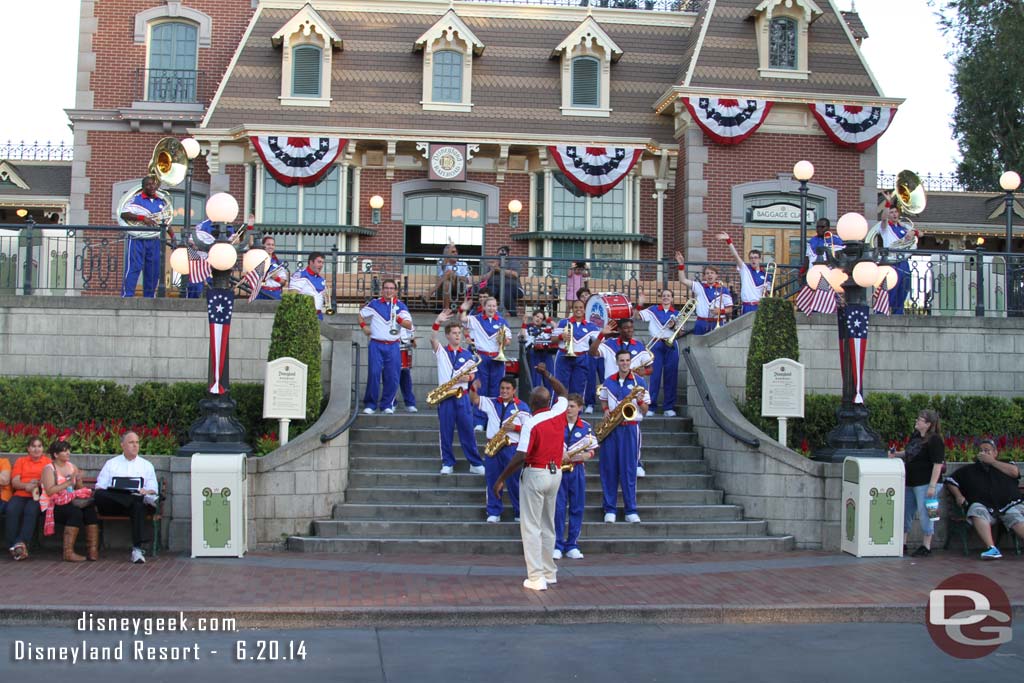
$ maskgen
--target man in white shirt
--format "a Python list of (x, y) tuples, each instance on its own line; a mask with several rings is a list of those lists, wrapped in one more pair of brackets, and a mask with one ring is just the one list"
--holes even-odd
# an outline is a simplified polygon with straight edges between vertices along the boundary
[[(138, 434), (128, 430), (121, 438), (122, 454), (107, 461), (98, 475), (94, 495), (97, 508), (102, 515), (129, 516), (132, 536), (132, 547), (130, 561), (138, 565), (146, 562), (142, 546), (153, 539), (145, 517), (154, 511), (159, 493), (155, 470), (150, 462), (138, 456), (140, 445)], [(134, 477), (142, 480), (142, 486), (136, 491), (112, 490), (114, 479), (120, 477)]]

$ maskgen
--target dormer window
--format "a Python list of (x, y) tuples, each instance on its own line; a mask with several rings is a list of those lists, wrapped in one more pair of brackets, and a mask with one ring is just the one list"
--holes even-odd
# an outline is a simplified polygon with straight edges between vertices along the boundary
[(764, 78), (808, 79), (810, 73), (808, 66), (808, 36), (810, 24), (823, 13), (813, 0), (763, 0), (753, 11), (759, 58), (759, 75)]
[(553, 50), (551, 57), (561, 59), (562, 103), (560, 109), (563, 115), (574, 116), (607, 117), (611, 114), (610, 95), (610, 76), (611, 64), (622, 56), (623, 52), (592, 17), (588, 17)]
[(342, 49), (342, 40), (318, 13), (308, 3), (272, 36), (272, 45), (282, 48), (281, 93), (278, 100), (285, 106), (304, 106), (329, 107), (331, 102), (331, 73), (334, 49)]
[(423, 51), (423, 93), (421, 103), (424, 110), (459, 112), (470, 112), (472, 108), (472, 70), (474, 57), (482, 54), (484, 46), (453, 10), (449, 9), (442, 18), (416, 40), (414, 49)]

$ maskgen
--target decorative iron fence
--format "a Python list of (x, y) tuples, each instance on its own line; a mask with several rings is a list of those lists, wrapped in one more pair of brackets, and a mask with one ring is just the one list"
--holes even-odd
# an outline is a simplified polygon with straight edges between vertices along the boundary
[(0, 159), (15, 160), (58, 161), (69, 161), (73, 159), (73, 148), (71, 144), (62, 142), (53, 143), (48, 141), (44, 142), (35, 141), (31, 142), (10, 140), (0, 143)]
[[(930, 173), (919, 176), (926, 191), (962, 192), (966, 191), (965, 187), (961, 184), (954, 173), (945, 174), (941, 173), (933, 174)], [(883, 171), (879, 171), (876, 181), (876, 185), (879, 190), (890, 190), (894, 188), (896, 180), (898, 174), (890, 174)]]
[(203, 72), (195, 70), (175, 69), (153, 69), (137, 68), (135, 72), (135, 92), (137, 98), (149, 102), (192, 104), (199, 102), (198, 96), (202, 85)]

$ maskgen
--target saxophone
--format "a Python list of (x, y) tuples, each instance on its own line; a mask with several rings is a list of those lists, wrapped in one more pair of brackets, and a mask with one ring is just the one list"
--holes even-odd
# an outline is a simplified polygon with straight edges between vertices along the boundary
[(598, 441), (602, 441), (617, 427), (624, 421), (630, 421), (635, 420), (638, 410), (633, 401), (641, 397), (645, 389), (639, 382), (632, 389), (628, 395), (624, 397), (594, 431)]
[(572, 472), (574, 468), (575, 464), (580, 464), (583, 460), (573, 460), (582, 454), (594, 449), (598, 447), (598, 443), (593, 434), (589, 434), (569, 448), (568, 448), (563, 456), (563, 464), (561, 468), (563, 472)]
[(509, 434), (519, 410), (515, 409), (511, 414), (501, 425), (496, 433), (486, 444), (484, 450), (486, 456), (491, 457), (495, 455), (502, 449), (511, 444), (511, 440)]
[(480, 356), (475, 356), (469, 361), (459, 368), (450, 379), (429, 392), (427, 396), (427, 401), (428, 405), (435, 406), (445, 399), (452, 397), (461, 398), (465, 391), (463, 388), (456, 385), (465, 380), (465, 377), (473, 373), (481, 361)]

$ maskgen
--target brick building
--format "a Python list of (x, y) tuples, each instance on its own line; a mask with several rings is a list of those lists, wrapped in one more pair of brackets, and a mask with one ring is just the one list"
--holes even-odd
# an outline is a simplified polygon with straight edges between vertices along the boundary
[[(838, 140), (809, 105), (874, 114), (861, 127), (880, 135), (902, 100), (885, 97), (858, 49), (865, 32), (856, 15), (840, 12), (834, 0), (703, 0), (699, 2), (646, 2), (373, 0), (83, 0), (76, 108), (68, 112), (74, 127), (70, 223), (111, 223), (119, 197), (139, 182), (157, 140), (166, 135), (197, 137), (204, 147), (195, 167), (193, 213), (198, 219), (208, 193), (229, 190), (265, 230), (278, 234), (278, 246), (369, 252), (438, 253), (450, 238), (464, 254), (493, 253), (500, 244), (512, 244), (513, 254), (559, 258), (669, 258), (680, 248), (690, 261), (721, 260), (728, 254), (713, 234), (725, 229), (742, 248), (758, 247), (785, 263), (799, 257), (799, 225), (793, 164), (807, 158), (817, 169), (809, 185), (809, 218), (876, 211), (876, 146)], [(639, 152), (639, 159), (609, 192), (591, 197), (563, 173), (565, 145), (579, 154), (594, 147)], [(341, 147), (316, 184), (285, 186), (266, 160), (326, 140)], [(373, 224), (370, 197), (384, 198), (379, 224)], [(515, 228), (508, 208), (513, 199), (523, 206)], [(171, 188), (180, 219), (183, 209), (179, 188)], [(462, 170), (455, 180), (439, 179), (432, 162), (442, 174)]]

